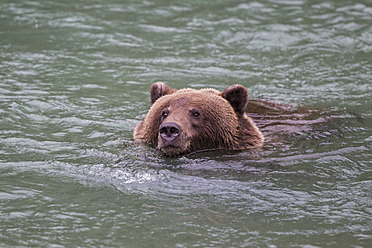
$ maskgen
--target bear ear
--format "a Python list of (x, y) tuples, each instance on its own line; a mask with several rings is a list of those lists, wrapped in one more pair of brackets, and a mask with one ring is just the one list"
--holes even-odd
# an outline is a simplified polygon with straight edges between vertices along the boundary
[(150, 92), (151, 104), (153, 104), (156, 100), (165, 95), (171, 94), (175, 92), (176, 90), (169, 87), (169, 86), (162, 82), (157, 82), (153, 84), (152, 84)]
[(246, 88), (244, 86), (236, 84), (237, 85), (234, 85), (230, 86), (223, 91), (220, 95), (228, 101), (231, 105), (236, 113), (241, 115), (244, 114), (248, 103), (248, 92)]

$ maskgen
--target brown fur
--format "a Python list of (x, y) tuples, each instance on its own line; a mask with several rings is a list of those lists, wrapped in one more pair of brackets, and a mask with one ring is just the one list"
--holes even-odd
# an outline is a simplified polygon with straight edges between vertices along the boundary
[[(152, 105), (148, 113), (144, 119), (136, 128), (134, 132), (134, 139), (136, 140), (156, 147), (167, 156), (172, 156), (201, 150), (216, 149), (241, 150), (260, 146), (263, 142), (263, 136), (254, 123), (245, 113), (248, 101), (248, 92), (242, 85), (233, 85), (221, 92), (211, 89), (184, 89), (178, 90), (172, 89), (161, 81), (152, 85), (150, 94)], [(163, 138), (160, 130), (162, 126), (168, 123), (178, 126), (179, 129), (172, 140), (168, 140)]]

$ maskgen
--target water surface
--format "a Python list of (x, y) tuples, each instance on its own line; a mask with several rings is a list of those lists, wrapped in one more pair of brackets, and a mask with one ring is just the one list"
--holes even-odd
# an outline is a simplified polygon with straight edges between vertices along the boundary
[[(370, 1), (190, 1), (48, 1), (14, 1), (2, 0), (0, 7), (0, 245), (6, 247), (88, 247), (341, 247), (370, 247), (372, 243), (372, 156), (371, 151), (372, 131), (372, 5)], [(252, 115), (261, 125), (267, 141), (262, 149), (239, 152), (213, 151), (193, 154), (171, 159), (163, 157), (154, 149), (133, 143), (132, 132), (148, 110), (150, 103), (148, 92), (151, 84), (160, 80), (175, 88), (194, 87), (211, 87), (220, 90), (238, 82), (248, 88), (251, 97), (318, 110), (318, 114), (310, 117), (299, 116), (283, 123), (283, 118)]]

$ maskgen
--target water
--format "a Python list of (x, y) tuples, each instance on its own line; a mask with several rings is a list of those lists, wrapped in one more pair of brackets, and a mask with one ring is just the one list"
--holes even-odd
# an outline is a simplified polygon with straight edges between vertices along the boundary
[[(5, 247), (289, 247), (370, 247), (372, 243), (372, 156), (371, 151), (372, 131), (372, 3), (368, 1), (171, 1), (14, 1), (2, 0), (0, 7), (0, 246)], [(233, 83), (240, 83), (247, 87), (252, 98), (264, 98), (279, 103), (319, 110), (313, 117), (292, 116), (289, 122), (279, 116), (264, 117), (255, 115), (268, 139), (263, 148), (257, 151), (198, 153), (172, 159), (162, 157), (153, 149), (133, 143), (132, 132), (149, 108), (149, 86), (158, 80), (165, 81), (174, 88), (195, 87), (211, 87), (221, 90)]]

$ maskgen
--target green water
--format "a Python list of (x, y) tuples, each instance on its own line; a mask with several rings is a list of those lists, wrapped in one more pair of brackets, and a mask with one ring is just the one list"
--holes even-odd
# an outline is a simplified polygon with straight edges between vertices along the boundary
[[(372, 240), (372, 1), (301, 1), (113, 1), (15, 1), (1, 0), (0, 8), (0, 247), (372, 247)], [(220, 90), (236, 82), (247, 87), (252, 98), (270, 99), (275, 102), (321, 109), (321, 115), (311, 120), (296, 120), (288, 133), (280, 121), (262, 129), (268, 140), (260, 151), (199, 153), (172, 159), (162, 157), (154, 149), (134, 144), (132, 132), (150, 107), (149, 92), (150, 84), (160, 80), (175, 88), (194, 87), (211, 87)]]

